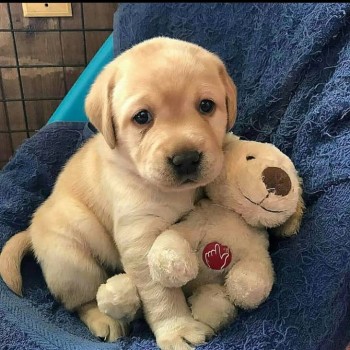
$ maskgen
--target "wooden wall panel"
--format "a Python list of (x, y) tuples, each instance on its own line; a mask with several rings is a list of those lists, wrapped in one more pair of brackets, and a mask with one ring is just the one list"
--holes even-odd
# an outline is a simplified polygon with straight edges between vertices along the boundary
[(10, 24), (10, 20), (9, 16), (7, 3), (0, 3), (0, 29), (9, 29), (11, 28)]
[(45, 125), (50, 117), (58, 106), (61, 100), (40, 100), (38, 101), (26, 101), (25, 106), (26, 104), (26, 109), (28, 120), (28, 128), (32, 130), (40, 129), (44, 125)]
[(5, 99), (21, 99), (21, 93), (19, 77), (17, 68), (0, 68), (2, 80), (3, 88), (3, 95)]
[(63, 62), (65, 66), (74, 65), (85, 65), (84, 40), (84, 35), (82, 31), (70, 31), (68, 32), (61, 32), (61, 40), (62, 50)]
[(61, 46), (60, 45), (60, 32), (56, 31), (54, 32), (16, 32), (15, 37), (19, 64), (20, 66), (37, 65), (43, 66), (52, 65), (62, 65), (63, 63)]
[(113, 16), (110, 16), (116, 11), (117, 7), (117, 3), (101, 3), (93, 2), (91, 3), (83, 3), (84, 17), (84, 24), (86, 29), (109, 29), (113, 27)]
[(8, 116), (10, 127), (10, 129), (14, 131), (19, 130), (26, 130), (26, 127), (24, 114), (23, 105), (22, 101), (10, 101), (6, 102)]
[(21, 3), (0, 3), (0, 170), (16, 149), (27, 137), (31, 137), (39, 129), (44, 126), (68, 91), (74, 84), (88, 63), (112, 31), (114, 13), (117, 9), (118, 3), (72, 3), (73, 17), (49, 18), (24, 18)]
[(63, 67), (43, 67), (39, 68), (20, 68), (23, 90), (23, 94), (25, 99), (34, 99), (32, 98), (40, 99), (63, 98), (65, 94)]
[(12, 38), (12, 34), (13, 33), (9, 32), (0, 31), (0, 53), (1, 51), (0, 60), (0, 66), (11, 66), (16, 65), (16, 61), (14, 45)]
[(8, 127), (7, 126), (6, 116), (5, 109), (5, 103), (1, 102), (0, 103), (0, 132), (3, 131), (7, 131)]
[(88, 62), (93, 58), (95, 54), (107, 38), (111, 32), (107, 31), (89, 31), (85, 33), (86, 39), (86, 44), (87, 58)]

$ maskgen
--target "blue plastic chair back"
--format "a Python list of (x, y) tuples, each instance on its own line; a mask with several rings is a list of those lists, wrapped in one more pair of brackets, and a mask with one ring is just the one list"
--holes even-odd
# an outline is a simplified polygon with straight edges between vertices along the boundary
[(114, 58), (113, 47), (113, 35), (111, 34), (107, 39), (81, 74), (66, 96), (64, 98), (51, 117), (47, 124), (61, 121), (78, 122), (87, 121), (87, 117), (84, 110), (84, 104), (85, 98), (88, 93), (90, 88), (96, 77), (103, 67), (107, 64)]

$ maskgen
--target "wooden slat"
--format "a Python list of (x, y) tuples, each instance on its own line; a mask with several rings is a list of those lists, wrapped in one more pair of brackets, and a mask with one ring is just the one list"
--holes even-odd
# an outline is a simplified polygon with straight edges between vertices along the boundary
[(13, 41), (11, 32), (0, 32), (0, 66), (12, 66), (16, 64), (15, 53)]
[(82, 27), (81, 7), (81, 3), (71, 3), (72, 7), (72, 17), (65, 17), (59, 18), (61, 29), (81, 29)]
[(26, 129), (25, 120), (22, 102), (20, 101), (12, 101), (6, 103), (7, 107), (8, 114), (10, 126), (11, 130), (24, 130)]
[(17, 99), (21, 98), (19, 79), (18, 75), (17, 68), (1, 68), (1, 72), (3, 87), (4, 91), (3, 92), (4, 98), (9, 99)]
[(41, 68), (21, 68), (21, 72), (24, 98), (48, 98), (52, 97), (59, 98), (64, 97), (65, 92), (64, 83), (63, 72), (63, 68), (59, 67), (57, 68), (51, 67), (45, 67)]
[(15, 35), (19, 64), (22, 65), (62, 65), (62, 54), (60, 44), (59, 32), (16, 32)]
[(7, 3), (0, 3), (0, 29), (10, 29), (10, 21), (8, 12)]
[(0, 133), (0, 146), (1, 144), (0, 151), (0, 161), (8, 161), (12, 154), (11, 142), (9, 133)]
[(25, 132), (14, 132), (12, 133), (11, 134), (12, 142), (14, 150), (15, 151), (20, 146), (27, 137), (27, 133)]
[(28, 125), (29, 129), (34, 130), (39, 129), (45, 125), (51, 116), (58, 106), (61, 100), (42, 100), (40, 101), (26, 101), (26, 109), (28, 121)]
[[(5, 107), (3, 102), (0, 102), (0, 131), (8, 131), (7, 123), (6, 120)], [(1, 144), (0, 146), (1, 148)]]
[(65, 71), (66, 77), (67, 88), (69, 92), (70, 89), (74, 84), (84, 69), (83, 67), (66, 67)]
[(93, 32), (87, 32), (85, 33), (86, 37), (86, 44), (87, 56), (89, 62), (92, 58), (93, 58), (95, 54), (102, 45), (109, 35), (110, 35), (111, 31), (101, 31), (97, 32), (91, 31)]
[(118, 3), (107, 3), (94, 2), (90, 3), (83, 3), (84, 15), (84, 24), (85, 28), (90, 29), (108, 29), (112, 30), (113, 26), (113, 19), (114, 13), (118, 7)]
[(63, 61), (65, 65), (75, 65), (80, 64), (85, 65), (84, 44), (84, 39), (82, 31), (77, 31), (75, 32), (61, 32), (62, 47), (63, 55)]

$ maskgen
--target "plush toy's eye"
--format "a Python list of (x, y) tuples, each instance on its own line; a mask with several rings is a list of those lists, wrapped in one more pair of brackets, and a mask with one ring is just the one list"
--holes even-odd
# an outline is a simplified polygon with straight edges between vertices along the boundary
[(246, 159), (247, 161), (255, 159), (255, 157), (250, 155), (251, 156), (247, 156)]

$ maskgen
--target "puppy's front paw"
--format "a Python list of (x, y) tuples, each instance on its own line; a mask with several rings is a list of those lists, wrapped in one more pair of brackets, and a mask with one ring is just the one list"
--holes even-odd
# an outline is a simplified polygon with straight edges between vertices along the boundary
[(92, 334), (104, 341), (111, 342), (115, 342), (119, 338), (127, 335), (129, 331), (127, 323), (113, 319), (107, 315), (101, 313), (98, 317), (92, 318), (88, 321), (87, 325)]
[(100, 311), (108, 315), (114, 319), (130, 322), (135, 318), (137, 312), (140, 308), (141, 304), (136, 287), (127, 274), (119, 274), (108, 279), (105, 284), (102, 284), (99, 288), (96, 297), (98, 307)]
[(214, 333), (212, 329), (206, 325), (200, 322), (196, 321), (190, 317), (184, 318), (179, 318), (172, 320), (166, 320), (162, 326), (157, 328), (155, 332), (157, 343), (161, 350), (193, 350), (193, 347), (198, 346), (203, 344), (212, 337)]
[(188, 247), (185, 249), (177, 251), (173, 249), (151, 250), (148, 256), (148, 259), (151, 276), (154, 281), (166, 287), (172, 288), (180, 287), (196, 277), (198, 273), (198, 262), (196, 254)]

